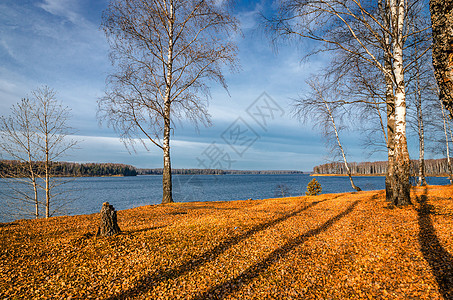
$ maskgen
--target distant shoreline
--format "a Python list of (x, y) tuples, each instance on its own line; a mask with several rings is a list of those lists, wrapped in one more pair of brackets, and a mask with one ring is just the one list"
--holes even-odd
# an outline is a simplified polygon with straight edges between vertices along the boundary
[[(303, 174), (307, 174), (302, 171), (294, 170), (233, 170), (211, 169), (172, 169), (172, 175), (280, 175)], [(160, 168), (156, 168), (152, 169), (137, 169), (137, 175), (162, 175), (164, 169)]]
[[(314, 174), (310, 174), (310, 176), (325, 177), (346, 177), (349, 175), (345, 174), (322, 174), (312, 173)], [(384, 174), (351, 174), (352, 177), (383, 177), (386, 175)], [(447, 177), (448, 179), (449, 175), (447, 174), (427, 174), (424, 176), (429, 177)], [(412, 175), (412, 177), (418, 177), (418, 175)]]
[[(321, 174), (313, 173), (315, 174), (310, 174), (310, 176), (325, 177), (345, 177), (349, 175), (345, 174)], [(368, 176), (377, 177), (385, 176), (385, 174), (350, 174), (354, 177), (364, 177)]]

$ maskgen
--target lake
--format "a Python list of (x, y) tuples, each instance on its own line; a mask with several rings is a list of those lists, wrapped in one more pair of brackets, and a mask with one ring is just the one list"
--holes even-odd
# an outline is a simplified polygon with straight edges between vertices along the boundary
[[(175, 202), (204, 201), (221, 201), (272, 198), (282, 196), (282, 191), (287, 196), (297, 196), (305, 194), (307, 184), (313, 178), (306, 174), (291, 174), (289, 175), (173, 175), (173, 197)], [(74, 180), (56, 188), (56, 192), (65, 191), (64, 200), (56, 200), (54, 207), (63, 206), (53, 215), (63, 215), (89, 214), (99, 212), (103, 202), (108, 201), (118, 210), (126, 209), (151, 204), (160, 204), (162, 197), (162, 176), (154, 175), (146, 176), (124, 177), (90, 177), (74, 178)], [(10, 196), (14, 194), (10, 187), (18, 187), (22, 190), (26, 189), (8, 180), (2, 179), (0, 183), (0, 222), (8, 222), (22, 217), (18, 216), (11, 216), (10, 211), (14, 209), (8, 206), (12, 202)], [(352, 192), (348, 177), (331, 177), (316, 177), (323, 189), (322, 193)], [(384, 189), (384, 177), (372, 176), (354, 177), (354, 183), (363, 190), (377, 190)], [(439, 185), (444, 185), (450, 182), (444, 177), (427, 177), (428, 184)], [(33, 212), (33, 205), (23, 206)], [(12, 203), (16, 208), (18, 203)], [(40, 199), (45, 199), (43, 194)]]

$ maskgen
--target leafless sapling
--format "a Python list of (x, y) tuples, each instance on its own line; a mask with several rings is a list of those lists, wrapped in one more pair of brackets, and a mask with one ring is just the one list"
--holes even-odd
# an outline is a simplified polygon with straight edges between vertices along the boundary
[(300, 98), (294, 102), (295, 115), (305, 121), (309, 118), (314, 121), (317, 126), (323, 128), (324, 136), (329, 140), (333, 139), (333, 147), (332, 152), (339, 152), (343, 161), (352, 188), (358, 191), (362, 190), (354, 184), (351, 171), (347, 160), (345, 150), (341, 143), (339, 135), (339, 129), (335, 120), (335, 110), (342, 108), (342, 102), (331, 98), (335, 97), (331, 94), (337, 94), (329, 84), (320, 84), (319, 78), (308, 82), (311, 88), (311, 93), (306, 97)]
[(36, 146), (38, 141), (38, 137), (36, 131), (36, 120), (33, 115), (36, 110), (35, 103), (25, 98), (11, 107), (10, 114), (7, 118), (4, 116), (0, 117), (0, 151), (3, 152), (4, 156), (14, 161), (4, 168), (0, 174), (0, 178), (10, 182), (7, 187), (12, 191), (8, 193), (9, 199), (6, 199), (8, 207), (8, 214), (23, 217), (33, 216), (35, 218), (39, 218), (40, 214), (40, 206), (38, 188), (38, 178), (39, 174), (38, 165), (36, 161), (38, 156)]
[[(75, 141), (68, 139), (68, 135), (72, 133), (71, 128), (66, 124), (70, 117), (69, 108), (64, 106), (57, 100), (55, 91), (45, 86), (32, 91), (31, 99), (24, 99), (12, 107), (11, 114), (8, 118), (4, 117), (0, 118), (0, 148), (9, 158), (18, 161), (17, 167), (12, 168), (18, 173), (13, 176), (5, 175), (9, 177), (15, 177), (14, 183), (9, 186), (17, 193), (16, 200), (21, 199), (26, 202), (33, 202), (35, 208), (33, 216), (39, 218), (41, 202), (44, 206), (46, 218), (50, 217), (57, 206), (53, 198), (53, 189), (64, 182), (60, 180), (54, 180), (52, 170), (52, 162), (58, 160), (70, 149), (77, 145)], [(33, 190), (33, 197), (15, 184), (28, 180)], [(39, 196), (41, 189), (44, 193), (44, 199), (40, 201)], [(55, 207), (51, 211), (51, 204)], [(21, 167), (23, 171), (17, 172)]]

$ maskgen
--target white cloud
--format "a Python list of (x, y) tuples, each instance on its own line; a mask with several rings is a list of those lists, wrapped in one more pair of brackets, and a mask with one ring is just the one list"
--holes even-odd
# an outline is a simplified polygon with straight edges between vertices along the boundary
[[(114, 148), (122, 147), (124, 151), (124, 144), (119, 137), (92, 136), (82, 135), (72, 135), (67, 138), (79, 141), (80, 147), (93, 146), (99, 147)], [(210, 145), (211, 143), (195, 141), (180, 140), (176, 139), (171, 139), (171, 147), (178, 147), (178, 148), (192, 151), (193, 150), (202, 150)], [(148, 141), (144, 140), (150, 150), (149, 152), (144, 148), (140, 146), (142, 142), (138, 139), (133, 139), (133, 143), (138, 146), (136, 148), (137, 153), (154, 152), (153, 149), (160, 149)], [(161, 152), (161, 150), (158, 151)]]
[(38, 3), (37, 6), (54, 15), (66, 18), (68, 20), (74, 24), (85, 24), (85, 20), (80, 14), (76, 12), (77, 8), (77, 1), (67, 0), (44, 0), (44, 3)]
[[(108, 59), (108, 46), (103, 34), (99, 29), (99, 24), (90, 22), (83, 16), (90, 14), (93, 21), (100, 12), (96, 13), (89, 12), (91, 2), (50, 0), (40, 1), (34, 5), (25, 5), (13, 0), (0, 3), (0, 23), (6, 25), (0, 27), (0, 114), (6, 113), (8, 108), (39, 86), (48, 85), (57, 92), (58, 99), (73, 110), (73, 115), (77, 118), (74, 123), (80, 123), (86, 132), (88, 123), (93, 130), (97, 130), (96, 111), (96, 99), (102, 95), (105, 83), (105, 78), (110, 66)], [(82, 7), (84, 2), (88, 7)]]
[(236, 17), (240, 23), (241, 28), (243, 31), (247, 30), (254, 29), (256, 28), (260, 10), (261, 10), (261, 7), (258, 3), (255, 7), (255, 9), (251, 11), (247, 11), (239, 12)]
[(6, 93), (10, 94), (15, 92), (17, 90), (17, 86), (16, 83), (9, 81), (5, 79), (0, 79), (0, 92), (2, 93)]
[(2, 39), (0, 45), (1, 43), (1, 46), (5, 49), (8, 54), (12, 59), (17, 60), (17, 57), (15, 53), (14, 52), (14, 51), (7, 43), (4, 39)]

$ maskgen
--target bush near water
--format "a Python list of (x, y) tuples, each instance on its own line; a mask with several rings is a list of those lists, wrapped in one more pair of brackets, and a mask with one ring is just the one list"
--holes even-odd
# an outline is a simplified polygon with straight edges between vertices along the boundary
[(307, 187), (307, 191), (304, 193), (308, 196), (315, 196), (321, 193), (322, 192), (322, 188), (320, 183), (314, 178), (308, 183)]

